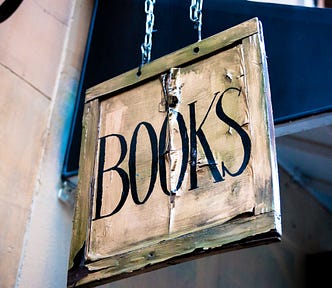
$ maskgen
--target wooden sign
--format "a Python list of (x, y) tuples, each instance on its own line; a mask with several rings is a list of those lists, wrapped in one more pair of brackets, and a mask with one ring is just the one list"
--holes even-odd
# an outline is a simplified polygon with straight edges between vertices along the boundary
[(274, 141), (274, 135), (266, 60), (260, 23), (256, 18), (205, 40), (201, 41), (144, 66), (141, 71), (133, 70), (89, 89), (86, 95), (79, 178), (79, 183), (73, 231), (68, 285), (85, 286), (119, 279), (207, 254), (280, 239), (281, 234), (278, 181)]

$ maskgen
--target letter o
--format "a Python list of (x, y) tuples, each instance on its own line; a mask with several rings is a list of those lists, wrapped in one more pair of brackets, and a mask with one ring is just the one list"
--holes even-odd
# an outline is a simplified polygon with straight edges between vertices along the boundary
[(182, 143), (182, 160), (180, 172), (178, 181), (176, 186), (175, 191), (168, 191), (167, 186), (166, 175), (166, 171), (165, 154), (168, 153), (166, 145), (167, 132), (168, 122), (168, 117), (166, 117), (164, 121), (160, 132), (159, 143), (159, 172), (161, 187), (164, 193), (169, 196), (174, 195), (181, 186), (183, 182), (187, 166), (189, 154), (189, 142), (187, 130), (184, 119), (181, 113), (178, 111), (176, 119), (178, 123), (180, 135)]
[[(154, 187), (156, 181), (158, 169), (158, 142), (157, 137), (155, 131), (153, 127), (150, 123), (146, 122), (140, 122), (136, 127), (133, 134), (130, 146), (130, 151), (128, 164), (129, 168), (129, 174), (131, 190), (132, 198), (135, 204), (140, 205), (144, 204), (150, 197)], [(148, 132), (151, 148), (152, 159), (151, 164), (151, 174), (149, 186), (147, 193), (143, 200), (140, 200), (137, 192), (136, 173), (136, 150), (138, 133), (141, 126), (144, 126)]]

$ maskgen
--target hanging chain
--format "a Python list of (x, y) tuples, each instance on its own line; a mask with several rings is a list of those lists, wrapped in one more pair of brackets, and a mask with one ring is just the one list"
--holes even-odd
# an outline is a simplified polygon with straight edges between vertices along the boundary
[(145, 4), (146, 22), (146, 26), (144, 42), (141, 46), (142, 59), (141, 66), (145, 64), (150, 62), (151, 57), (152, 43), (152, 33), (154, 32), (153, 28), (154, 24), (154, 12), (153, 14), (154, 6), (156, 0), (145, 0)]
[(191, 1), (190, 12), (190, 18), (194, 23), (194, 28), (197, 29), (198, 33), (198, 41), (201, 41), (201, 36), (202, 18), (202, 10), (203, 0), (193, 0)]
[[(139, 67), (138, 73), (140, 74), (141, 68), (144, 64), (149, 63), (151, 58), (152, 42), (152, 33), (156, 31), (153, 30), (154, 22), (154, 6), (157, 0), (145, 0), (146, 25), (144, 41), (141, 45), (141, 49), (142, 59), (141, 64)], [(203, 0), (191, 0), (190, 13), (190, 18), (194, 23), (194, 27), (198, 32), (198, 41), (201, 41), (202, 14)]]

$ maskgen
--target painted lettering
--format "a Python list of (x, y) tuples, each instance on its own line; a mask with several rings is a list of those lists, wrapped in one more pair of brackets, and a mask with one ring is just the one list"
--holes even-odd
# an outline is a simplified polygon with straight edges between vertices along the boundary
[[(156, 181), (158, 169), (158, 150), (157, 137), (154, 129), (150, 123), (146, 122), (140, 122), (136, 127), (133, 134), (130, 147), (129, 163), (129, 170), (130, 186), (131, 190), (132, 198), (135, 204), (140, 205), (145, 203), (150, 197), (154, 187)], [(148, 132), (150, 141), (152, 158), (151, 165), (151, 171), (149, 187), (146, 195), (144, 199), (140, 200), (137, 192), (136, 173), (136, 151), (138, 132), (141, 126), (145, 126)]]
[(196, 120), (195, 105), (196, 101), (189, 104), (190, 116), (190, 177), (191, 183), (190, 190), (198, 188), (196, 171), (197, 165), (197, 138), (199, 139), (203, 149), (206, 157), (208, 161), (208, 166), (216, 183), (224, 180), (221, 175), (217, 167), (217, 164), (215, 160), (209, 144), (203, 131), (202, 128), (210, 112), (215, 99), (219, 92), (215, 93), (212, 101), (201, 123), (196, 130)]
[(222, 171), (224, 178), (226, 174), (226, 173), (234, 177), (240, 175), (244, 170), (247, 166), (249, 162), (251, 150), (251, 142), (250, 138), (244, 129), (235, 121), (226, 115), (223, 109), (222, 104), (222, 100), (225, 94), (233, 90), (237, 91), (238, 93), (237, 97), (238, 96), (240, 96), (241, 90), (237, 88), (232, 87), (227, 89), (220, 96), (216, 105), (216, 114), (220, 120), (227, 124), (231, 127), (238, 133), (241, 138), (242, 143), (244, 151), (244, 154), (242, 163), (238, 170), (235, 172), (230, 172), (228, 168), (225, 165), (223, 161), (222, 164)]
[(14, 14), (14, 13), (18, 8), (22, 2), (24, 0), (4, 0), (6, 1), (2, 1), (2, 3), (0, 6), (0, 23), (4, 22), (6, 20)]
[[(181, 141), (182, 160), (176, 186), (173, 190), (167, 187), (167, 178), (166, 161), (169, 150), (169, 136), (168, 115), (165, 119), (162, 125), (159, 136), (159, 142), (155, 130), (151, 123), (147, 122), (140, 122), (135, 128), (132, 135), (130, 145), (128, 161), (128, 174), (124, 169), (119, 167), (126, 157), (128, 151), (126, 139), (123, 135), (117, 134), (112, 134), (99, 138), (99, 158), (97, 183), (95, 200), (96, 202), (95, 217), (93, 220), (109, 217), (119, 212), (125, 203), (128, 197), (129, 191), (131, 191), (133, 202), (137, 205), (142, 205), (146, 203), (153, 192), (155, 185), (159, 167), (159, 173), (160, 185), (164, 194), (168, 196), (175, 195), (182, 185), (189, 164), (189, 170), (190, 190), (198, 189), (199, 185), (197, 178), (197, 146), (199, 142), (203, 150), (208, 163), (208, 167), (210, 171), (215, 183), (225, 181), (226, 174), (232, 177), (241, 175), (249, 163), (251, 150), (251, 141), (249, 136), (243, 127), (225, 113), (223, 105), (223, 99), (226, 94), (236, 92), (239, 97), (241, 93), (241, 89), (231, 87), (222, 92), (216, 92), (199, 126), (196, 122), (196, 101), (188, 104), (189, 114), (189, 136), (183, 115), (179, 111), (175, 114)], [(237, 171), (231, 171), (224, 162), (217, 163), (213, 154), (211, 147), (203, 130), (204, 125), (208, 117), (214, 111), (219, 120), (233, 128), (240, 137), (244, 152), (241, 164)], [(136, 177), (136, 166), (137, 140), (141, 131), (144, 127), (147, 131), (151, 149), (151, 162), (149, 180), (150, 178), (149, 186), (143, 199), (139, 198)], [(103, 186), (103, 180), (106, 172), (115, 172), (120, 176), (122, 183), (122, 187), (121, 196), (119, 202), (112, 212), (104, 215), (101, 212), (103, 195), (104, 191)], [(111, 153), (112, 149), (107, 149), (107, 138), (114, 137), (118, 139), (121, 151), (116, 165), (105, 169), (105, 153)], [(222, 167), (218, 169), (218, 163)], [(215, 110), (211, 109), (215, 106)]]
[(167, 187), (166, 164), (166, 157), (169, 152), (169, 149), (167, 141), (168, 123), (168, 117), (166, 117), (163, 123), (160, 134), (159, 141), (159, 172), (161, 187), (163, 191), (166, 195), (174, 195), (180, 188), (182, 184), (187, 167), (189, 152), (189, 141), (188, 137), (187, 130), (184, 119), (181, 113), (177, 112), (177, 116), (176, 119), (178, 124), (182, 145), (182, 159), (180, 172), (178, 180), (176, 187), (174, 191), (169, 191)]
[[(99, 160), (97, 182), (96, 201), (96, 205), (95, 220), (111, 216), (120, 211), (124, 204), (127, 198), (129, 190), (129, 181), (128, 174), (121, 168), (119, 166), (123, 161), (127, 153), (127, 145), (124, 136), (117, 134), (110, 134), (99, 139)], [(118, 204), (114, 210), (110, 213), (105, 215), (101, 215), (101, 211), (103, 194), (103, 179), (105, 172), (116, 171), (121, 178), (123, 186), (120, 200)], [(104, 167), (105, 163), (106, 141), (108, 137), (115, 137), (119, 139), (121, 149), (121, 153), (118, 162), (112, 167), (105, 169)]]

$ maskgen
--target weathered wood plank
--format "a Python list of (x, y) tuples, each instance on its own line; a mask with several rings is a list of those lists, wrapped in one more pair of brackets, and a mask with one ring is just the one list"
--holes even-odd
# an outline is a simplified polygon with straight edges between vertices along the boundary
[(71, 248), (69, 262), (69, 268), (73, 268), (75, 258), (81, 249), (85, 249), (85, 244), (88, 233), (88, 227), (90, 219), (90, 215), (91, 203), (90, 198), (93, 182), (93, 178), (95, 166), (95, 157), (99, 120), (99, 104), (97, 100), (85, 105), (84, 114), (84, 119), (82, 131), (82, 139), (80, 159), (80, 168), (78, 188), (79, 187), (76, 197), (75, 211), (73, 223), (73, 228)]
[[(241, 43), (221, 53), (187, 66), (180, 69), (179, 76), (181, 80), (181, 101), (174, 109), (173, 114), (181, 113), (187, 126), (195, 121), (197, 131), (200, 126), (206, 142), (205, 144), (203, 137), (197, 137), (197, 160), (193, 160), (191, 155), (189, 161), (198, 161), (194, 168), (188, 164), (181, 189), (174, 197), (171, 213), (170, 234), (200, 229), (205, 226), (224, 222), (240, 214), (247, 212), (252, 212), (255, 206), (254, 189), (252, 181), (252, 171), (250, 163), (240, 176), (233, 178), (230, 174), (223, 175), (225, 170), (223, 166), (234, 173), (240, 168), (243, 157), (243, 145), (238, 133), (229, 123), (222, 122), (216, 112), (217, 108), (227, 107), (226, 114), (242, 127), (248, 125), (248, 111), (245, 94), (241, 92), (241, 87), (245, 87), (244, 82), (244, 68), (242, 64)], [(183, 146), (182, 140), (177, 136), (179, 128), (177, 124), (169, 131), (173, 137), (171, 152), (180, 154)], [(181, 157), (176, 158), (171, 171), (178, 172), (172, 177), (178, 180), (182, 161)], [(192, 173), (191, 169), (196, 169), (197, 179), (195, 185), (191, 178)], [(209, 153), (213, 154), (214, 167), (211, 168), (212, 157)], [(195, 110), (195, 120), (191, 114)], [(191, 142), (193, 142), (193, 137), (189, 135)], [(195, 132), (191, 129), (191, 133)]]
[(153, 269), (167, 264), (168, 260), (180, 261), (185, 258), (197, 257), (207, 250), (219, 251), (236, 247), (237, 241), (244, 241), (246, 246), (258, 241), (278, 239), (281, 234), (278, 181), (275, 152), (274, 135), (265, 53), (259, 22), (255, 19), (215, 36), (199, 43), (201, 56), (192, 56), (192, 49), (196, 44), (155, 61), (158, 65), (152, 63), (147, 65), (151, 69), (145, 81), (131, 79), (137, 71), (132, 71), (99, 85), (97, 94), (87, 94), (85, 122), (88, 128), (84, 131), (80, 175), (80, 190), (75, 221), (74, 230), (75, 235), (73, 258), (85, 242), (84, 257), (75, 279), (76, 285), (87, 286), (101, 279), (115, 279), (146, 271), (149, 266)]
[[(116, 280), (143, 272), (142, 268), (147, 267), (146, 272), (173, 264), (183, 262), (183, 259), (187, 260), (200, 258), (206, 253), (220, 253), (222, 250), (227, 251), (249, 246), (258, 245), (254, 242), (265, 240), (257, 235), (257, 238), (252, 235), (252, 227), (254, 224), (257, 234), (263, 234), (267, 241), (277, 241), (278, 239), (274, 233), (274, 229), (275, 225), (274, 220), (275, 214), (272, 212), (250, 217), (246, 217), (235, 219), (226, 223), (199, 231), (170, 239), (167, 241), (162, 241), (153, 245), (110, 257), (106, 259), (88, 264), (87, 267), (91, 273), (81, 280), (77, 282), (75, 287), (92, 287), (103, 282), (108, 282)], [(187, 255), (187, 258), (178, 258), (173, 256)], [(126, 267), (131, 266), (130, 272)], [(226, 245), (229, 243), (234, 243), (234, 245)]]
[[(281, 212), (280, 209), (278, 173), (275, 142), (271, 99), (267, 65), (262, 31), (259, 33), (251, 36), (243, 40), (243, 57), (246, 69), (246, 87), (248, 95), (248, 102), (250, 106), (250, 122), (256, 124), (251, 126), (252, 142), (252, 153), (256, 160), (253, 168), (256, 173), (254, 173), (254, 184), (259, 194), (256, 195), (257, 203), (255, 209), (255, 213), (263, 213), (267, 211), (274, 210), (278, 216)], [(260, 95), (260, 97), (250, 97), (255, 95)], [(278, 227), (278, 230), (281, 234), (281, 227)], [(276, 218), (276, 223), (281, 223)]]
[(138, 69), (134, 69), (126, 73), (120, 75), (110, 80), (108, 80), (88, 89), (86, 95), (86, 102), (90, 101), (101, 96), (117, 91), (120, 89), (127, 88), (133, 85), (137, 84), (154, 76), (165, 72), (174, 67), (178, 67), (190, 61), (196, 60), (217, 50), (232, 44), (244, 38), (257, 33), (258, 29), (258, 19), (254, 18), (222, 32), (218, 34), (188, 46), (182, 49), (151, 62), (143, 66), (141, 72), (140, 76), (137, 75)]
[[(97, 259), (115, 254), (139, 245), (146, 245), (152, 241), (168, 235), (169, 211), (169, 199), (162, 191), (160, 183), (160, 177), (157, 177), (158, 163), (156, 159), (152, 159), (152, 146), (157, 150), (157, 138), (150, 143), (150, 136), (148, 132), (148, 126), (142, 125), (138, 126), (138, 123), (150, 123), (148, 125), (155, 127), (161, 127), (166, 116), (166, 112), (159, 112), (159, 103), (161, 99), (161, 82), (157, 79), (131, 90), (127, 91), (100, 103), (101, 111), (100, 117), (99, 142), (104, 136), (105, 142), (105, 156), (97, 166), (101, 164), (103, 170), (114, 167), (119, 160), (121, 153), (125, 153), (124, 157), (118, 166), (131, 177), (131, 185), (135, 182), (138, 200), (143, 202), (146, 196), (151, 182), (154, 177), (153, 191), (147, 205), (137, 205), (132, 198), (133, 186), (127, 193), (126, 200), (121, 210), (110, 217), (108, 217), (121, 201), (126, 181), (119, 176), (119, 172), (115, 170), (110, 170), (99, 176), (102, 177), (103, 192), (98, 199), (95, 192), (94, 203), (102, 201), (100, 212), (96, 212), (96, 206), (94, 208), (91, 225), (88, 259)], [(134, 133), (135, 127), (137, 132), (136, 143), (134, 147), (135, 138)], [(119, 137), (113, 135), (121, 135), (122, 143)], [(94, 179), (100, 179), (97, 174)], [(95, 188), (99, 185), (97, 180)], [(155, 133), (159, 134), (157, 128)]]

